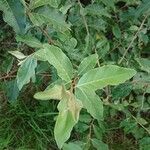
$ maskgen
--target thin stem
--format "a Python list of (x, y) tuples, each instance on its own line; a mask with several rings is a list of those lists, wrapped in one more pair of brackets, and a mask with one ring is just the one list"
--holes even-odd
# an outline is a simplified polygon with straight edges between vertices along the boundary
[(134, 120), (135, 118), (135, 120), (144, 130), (148, 132), (149, 136), (150, 135), (150, 131), (140, 123), (137, 119), (137, 118), (132, 115), (131, 115)]
[(54, 44), (54, 42), (51, 38), (46, 30), (40, 27), (39, 26), (40, 29), (47, 38), (48, 40), (49, 45), (50, 44)]
[(146, 15), (141, 24), (138, 30), (131, 41), (129, 45), (125, 51), (122, 57), (119, 61), (118, 64), (121, 64), (125, 57), (128, 51), (131, 47), (134, 41), (137, 37), (145, 22), (148, 16), (149, 15)]
[[(88, 26), (87, 23), (85, 16), (81, 13), (80, 14), (82, 17), (86, 30), (88, 37), (90, 35), (89, 32)], [(83, 9), (82, 4), (81, 5), (80, 0), (78, 0), (79, 5), (81, 10)]]

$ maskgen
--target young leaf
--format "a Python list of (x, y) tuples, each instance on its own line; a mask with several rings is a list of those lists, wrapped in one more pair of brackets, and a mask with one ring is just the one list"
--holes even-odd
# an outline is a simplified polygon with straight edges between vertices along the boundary
[(98, 96), (95, 92), (91, 90), (83, 89), (76, 88), (76, 92), (75, 94), (78, 99), (82, 101), (83, 105), (91, 115), (92, 116), (96, 119), (98, 120), (102, 120), (103, 118), (103, 104), (99, 97)]
[(94, 55), (91, 55), (83, 59), (83, 60), (80, 64), (78, 68), (78, 74), (81, 75), (85, 74), (85, 73), (94, 68), (98, 60), (98, 55), (96, 54), (92, 54)]
[(93, 69), (89, 71), (81, 77), (77, 85), (77, 88), (83, 89), (84, 88), (91, 90), (94, 90), (101, 89), (108, 85), (117, 85), (124, 82), (132, 77), (136, 74), (136, 71), (132, 69), (125, 68), (114, 65), (107, 65), (105, 66)]
[(26, 56), (22, 53), (19, 51), (9, 51), (9, 53), (16, 57), (18, 59), (23, 59), (27, 57), (28, 56)]
[(48, 89), (42, 92), (39, 92), (34, 95), (35, 100), (36, 99), (43, 100), (47, 100), (54, 99), (61, 100), (62, 98), (62, 88), (64, 88), (60, 85), (54, 85), (54, 87)]
[(13, 27), (14, 31), (19, 34), (21, 34), (25, 33), (26, 22), (25, 11), (25, 10), (20, 0), (0, 0), (0, 10), (4, 12), (4, 21), (6, 21), (9, 25)]
[(44, 48), (40, 50), (35, 53), (35, 57), (38, 59), (42, 60), (46, 60), (52, 65), (56, 68), (57, 72), (59, 77), (63, 79), (64, 81), (69, 82), (71, 81), (73, 74), (73, 68), (71, 63), (68, 57), (63, 53), (61, 49), (57, 47), (52, 45), (44, 44), (43, 47)]
[(59, 148), (61, 149), (66, 141), (69, 139), (71, 132), (74, 126), (78, 121), (79, 117), (79, 113), (81, 109), (82, 106), (80, 101), (76, 100), (73, 94), (68, 91), (64, 91), (62, 97), (62, 99), (58, 105), (59, 115), (58, 115), (54, 130), (54, 134), (56, 142)]
[(23, 85), (24, 85), (30, 82), (30, 78), (34, 77), (35, 75), (35, 69), (37, 65), (37, 60), (34, 58), (30, 56), (26, 58), (21, 64), (21, 65), (18, 70), (17, 75), (17, 85), (20, 91), (22, 89)]
[(16, 38), (17, 41), (22, 42), (26, 44), (31, 47), (36, 48), (42, 48), (43, 44), (36, 38), (32, 36), (26, 35), (17, 35)]

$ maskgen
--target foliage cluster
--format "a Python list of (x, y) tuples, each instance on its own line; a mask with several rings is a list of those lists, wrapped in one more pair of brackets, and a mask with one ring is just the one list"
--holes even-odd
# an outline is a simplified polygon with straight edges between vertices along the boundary
[(106, 150), (110, 149), (115, 150), (130, 150), (134, 149), (145, 150), (150, 150), (150, 94), (150, 16), (150, 0), (76, 0), (0, 0), (0, 9), (2, 17), (0, 21), (0, 40), (1, 44), (0, 51), (0, 61), (1, 65), (0, 70), (0, 149), (30, 150), (34, 149), (41, 150), (54, 149), (73, 150)]

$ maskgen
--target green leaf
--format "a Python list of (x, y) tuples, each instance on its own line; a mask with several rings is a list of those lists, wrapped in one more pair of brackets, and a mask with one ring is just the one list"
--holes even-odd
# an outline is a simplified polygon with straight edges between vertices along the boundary
[(64, 150), (82, 150), (82, 149), (78, 144), (72, 143), (71, 142), (67, 144), (64, 144), (63, 149)]
[(9, 102), (13, 102), (13, 101), (17, 100), (17, 98), (19, 95), (19, 89), (18, 89), (16, 80), (13, 80), (6, 82), (5, 86), (6, 90), (6, 92)]
[(76, 90), (75, 94), (78, 99), (82, 101), (83, 107), (84, 107), (88, 110), (86, 111), (89, 112), (94, 118), (98, 120), (102, 120), (103, 118), (103, 104), (99, 97), (94, 91), (86, 89), (76, 88)]
[(145, 71), (149, 73), (150, 73), (150, 60), (145, 58), (136, 58), (136, 60), (139, 64), (141, 68), (141, 70)]
[(115, 100), (126, 97), (127, 96), (130, 94), (133, 88), (133, 85), (130, 83), (125, 83), (121, 84), (117, 86), (114, 88), (113, 87), (112, 94), (112, 99)]
[(113, 26), (112, 30), (115, 37), (119, 39), (120, 37), (121, 39), (121, 32), (119, 26), (116, 24), (117, 25)]
[(28, 57), (22, 62), (20, 67), (19, 68), (17, 74), (17, 85), (20, 91), (22, 89), (23, 85), (24, 85), (30, 82), (30, 79), (35, 76), (35, 69), (37, 65), (37, 60), (34, 58), (30, 56)]
[(114, 65), (107, 65), (105, 66), (93, 69), (89, 71), (81, 77), (77, 85), (77, 88), (83, 89), (84, 88), (91, 90), (94, 90), (101, 89), (108, 85), (117, 85), (124, 82), (132, 77), (136, 74), (136, 71), (132, 69), (125, 68)]
[(36, 52), (35, 52), (34, 56), (38, 59), (46, 61), (44, 60), (46, 60), (52, 65), (56, 68), (57, 72), (59, 77), (63, 79), (63, 80), (67, 82), (71, 82), (71, 81), (73, 74), (73, 68), (71, 63), (68, 57), (63, 53), (61, 49), (57, 47), (52, 45), (44, 44), (43, 47), (44, 48), (40, 50)]
[(97, 16), (102, 17), (100, 16), (105, 16), (110, 18), (110, 14), (108, 13), (106, 8), (102, 7), (101, 5), (95, 4), (90, 4), (92, 5), (88, 5), (85, 9), (85, 13), (92, 16), (93, 14), (93, 16)]
[(97, 52), (100, 58), (106, 57), (104, 56), (109, 52), (110, 48), (110, 46), (109, 41), (105, 38), (103, 38), (99, 40), (96, 45)]
[(94, 147), (98, 150), (109, 150), (108, 145), (101, 141), (97, 139), (92, 139), (92, 143)]
[(64, 88), (60, 85), (54, 85), (53, 87), (45, 90), (46, 91), (41, 92), (37, 92), (34, 96), (35, 99), (46, 100), (54, 99), (61, 100), (62, 98), (62, 88)]
[(16, 57), (18, 59), (23, 59), (27, 57), (28, 56), (26, 56), (22, 53), (19, 51), (9, 51), (9, 53)]
[(98, 0), (96, 1), (101, 1), (103, 3), (108, 7), (112, 8), (114, 10), (115, 9), (114, 0)]
[(55, 29), (61, 32), (63, 32), (67, 30), (70, 30), (70, 25), (65, 22), (66, 19), (64, 15), (59, 11), (57, 9), (51, 8), (47, 6), (46, 9), (42, 9), (42, 8), (37, 12), (33, 12), (29, 13), (29, 16), (32, 23), (37, 26), (42, 26), (40, 25), (46, 24), (51, 26)]
[(78, 74), (81, 75), (85, 74), (86, 72), (94, 68), (98, 60), (98, 55), (96, 54), (92, 54), (94, 55), (91, 55), (83, 59), (83, 60), (80, 64), (78, 68)]
[(141, 150), (149, 150), (150, 148), (150, 137), (148, 136), (147, 136), (143, 138), (139, 141), (140, 149)]
[(62, 99), (58, 105), (59, 115), (58, 115), (54, 130), (54, 134), (56, 142), (59, 148), (61, 149), (66, 141), (69, 139), (71, 132), (74, 126), (78, 121), (79, 117), (79, 113), (82, 107), (82, 105), (80, 101), (76, 100), (73, 94), (68, 91), (64, 91), (63, 96), (62, 94)]
[(150, 13), (150, 8), (149, 10), (150, 6), (150, 1), (148, 0), (142, 0), (142, 2), (136, 10), (135, 15), (136, 19), (137, 18), (146, 13), (148, 13), (146, 14)]
[(25, 10), (20, 0), (0, 0), (0, 10), (4, 12), (4, 16), (3, 17), (5, 22), (6, 22), (11, 26), (12, 26), (14, 30), (16, 33), (21, 34), (25, 33), (26, 21)]
[(34, 9), (44, 5), (49, 5), (55, 8), (57, 8), (59, 6), (60, 2), (60, 0), (32, 0), (30, 3), (30, 7), (29, 5), (30, 9)]
[(28, 35), (18, 35), (17, 34), (16, 39), (18, 42), (22, 42), (26, 44), (31, 47), (36, 48), (42, 48), (43, 44), (36, 38), (32, 36)]
[(142, 94), (143, 93), (150, 93), (150, 78), (149, 74), (143, 72), (139, 72), (134, 76), (133, 80), (134, 84), (133, 83), (133, 88), (134, 92), (136, 92), (137, 94), (137, 92)]

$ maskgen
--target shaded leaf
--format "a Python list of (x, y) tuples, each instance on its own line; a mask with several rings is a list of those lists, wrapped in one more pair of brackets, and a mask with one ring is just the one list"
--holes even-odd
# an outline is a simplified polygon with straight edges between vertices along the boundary
[(64, 144), (63, 149), (64, 150), (82, 150), (82, 149), (78, 144), (72, 143), (71, 142), (67, 144)]
[(20, 91), (22, 89), (23, 85), (24, 85), (30, 82), (30, 79), (35, 76), (35, 69), (37, 65), (37, 60), (30, 56), (26, 58), (21, 64), (21, 65), (18, 70), (17, 75), (17, 85)]
[(94, 147), (98, 150), (109, 150), (108, 145), (101, 141), (97, 139), (92, 139), (92, 143)]
[(90, 15), (93, 16), (91, 15), (96, 16), (94, 15), (99, 16), (102, 17), (100, 16), (105, 16), (110, 18), (110, 14), (108, 13), (106, 8), (105, 8), (100, 5), (96, 4), (90, 4), (92, 5), (88, 5), (85, 9), (85, 13)]
[(148, 13), (146, 14), (150, 13), (150, 8), (149, 10), (150, 6), (150, 1), (148, 0), (142, 0), (142, 2), (136, 10), (135, 15), (136, 19), (137, 18), (146, 13)]
[(139, 144), (140, 146), (140, 150), (146, 150), (150, 149), (150, 137), (147, 136), (147, 137), (142, 138), (139, 143), (141, 144)]
[(113, 8), (111, 9), (115, 9), (114, 0), (97, 0), (95, 1), (100, 1), (108, 7)]
[(70, 25), (65, 22), (65, 17), (61, 12), (56, 9), (55, 9), (48, 7), (46, 8), (48, 9), (42, 9), (37, 12), (31, 12), (29, 15), (31, 21), (34, 25), (39, 26), (44, 25), (42, 24), (47, 24), (51, 26), (53, 26), (53, 28), (57, 30), (63, 32), (61, 31), (65, 31), (69, 29), (70, 29)]
[(145, 71), (149, 73), (150, 73), (150, 60), (145, 58), (136, 58), (136, 60), (139, 64), (141, 68), (141, 70)]
[(0, 0), (0, 10), (4, 12), (4, 21), (6, 21), (9, 25), (13, 27), (14, 31), (19, 34), (21, 34), (25, 33), (26, 22), (25, 9), (22, 4), (20, 0)]
[(132, 90), (133, 87), (131, 83), (124, 83), (117, 86), (118, 87), (113, 88), (112, 93), (112, 98), (116, 100), (116, 99), (123, 98), (129, 95)]
[(115, 37), (119, 39), (120, 37), (121, 39), (121, 32), (119, 26), (116, 24), (117, 25), (113, 26), (112, 30)]
[(5, 87), (6, 85), (6, 90), (7, 96), (9, 101), (12, 102), (16, 100), (17, 100), (17, 98), (19, 95), (19, 89), (18, 89), (16, 80), (13, 80), (6, 82), (6, 83)]
[(26, 44), (31, 47), (36, 48), (42, 48), (43, 44), (36, 38), (32, 36), (28, 35), (18, 35), (17, 34), (16, 39), (18, 42), (22, 42)]

